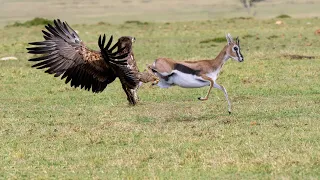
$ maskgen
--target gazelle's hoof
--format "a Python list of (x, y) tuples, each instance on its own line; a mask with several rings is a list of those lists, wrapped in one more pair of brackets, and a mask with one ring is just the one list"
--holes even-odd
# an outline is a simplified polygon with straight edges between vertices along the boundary
[(208, 99), (208, 98), (199, 97), (198, 100), (204, 101)]
[(231, 112), (231, 111), (228, 111), (230, 116)]

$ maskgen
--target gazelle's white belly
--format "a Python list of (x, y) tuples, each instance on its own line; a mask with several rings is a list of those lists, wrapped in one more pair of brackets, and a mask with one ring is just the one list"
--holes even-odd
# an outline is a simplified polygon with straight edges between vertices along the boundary
[(197, 88), (201, 87), (208, 86), (210, 85), (209, 81), (204, 80), (200, 77), (198, 77), (195, 75), (191, 75), (189, 74), (185, 76), (180, 76), (175, 74), (171, 78), (170, 76), (169, 82), (172, 81), (172, 84), (182, 87), (187, 88)]
[[(160, 79), (160, 83), (158, 85), (161, 87), (166, 88), (170, 86), (175, 85), (185, 88), (198, 88), (211, 85), (209, 81), (204, 79), (201, 77), (196, 75), (183, 73), (179, 71), (174, 71), (172, 75), (170, 76), (166, 82), (164, 79)], [(219, 72), (213, 72), (206, 75), (211, 78), (212, 78), (213, 81), (215, 81), (217, 77), (217, 73)]]

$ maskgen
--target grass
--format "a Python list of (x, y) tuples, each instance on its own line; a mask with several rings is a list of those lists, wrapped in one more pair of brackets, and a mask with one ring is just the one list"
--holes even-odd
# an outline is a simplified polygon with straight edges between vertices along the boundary
[(26, 27), (37, 26), (43, 25), (42, 26), (49, 24), (53, 24), (53, 21), (48, 19), (36, 17), (36, 18), (33, 19), (25, 22), (24, 23), (20, 23), (22, 22), (17, 21), (13, 24), (11, 25), (7, 25), (7, 27), (18, 27), (22, 26)]
[(128, 24), (144, 25), (148, 25), (148, 22), (144, 22), (138, 21), (134, 20), (136, 21), (131, 20), (133, 21), (126, 21), (123, 23)]
[(216, 37), (212, 39), (208, 39), (200, 41), (200, 43), (209, 43), (213, 42), (220, 43), (225, 42), (226, 38), (224, 37)]
[[(3, 38), (0, 47), (0, 57), (9, 56), (17, 56), (17, 61), (0, 61), (0, 178), (9, 179), (173, 179), (318, 179), (320, 175), (320, 118), (319, 45), (319, 38), (312, 33), (318, 28), (318, 19), (302, 19), (288, 18), (282, 26), (274, 24), (275, 20), (237, 19), (228, 21), (224, 19), (168, 23), (134, 23), (116, 24), (100, 23), (96, 25), (77, 25), (70, 23), (79, 32), (82, 39), (90, 48), (97, 48), (97, 37), (103, 33), (117, 37), (124, 35), (134, 35), (137, 40), (134, 46), (135, 56), (141, 69), (158, 57), (169, 57), (179, 60), (187, 59), (192, 60), (214, 58), (225, 44), (219, 43), (214, 47), (198, 42), (223, 36), (227, 32), (240, 37), (242, 54), (246, 60), (241, 64), (229, 59), (217, 81), (227, 88), (233, 107), (233, 112), (230, 116), (227, 111), (227, 104), (222, 93), (214, 89), (208, 101), (200, 102), (196, 98), (206, 93), (207, 88), (193, 89), (184, 89), (177, 87), (162, 89), (145, 85), (139, 91), (141, 102), (135, 107), (129, 107), (118, 81), (112, 84), (102, 94), (95, 94), (70, 87), (57, 78), (30, 67), (33, 64), (26, 60), (32, 56), (26, 53), (27, 42), (42, 40), (41, 26), (29, 27), (7, 27), (0, 30), (0, 34)], [(289, 59), (285, 55), (315, 56), (314, 59)]]

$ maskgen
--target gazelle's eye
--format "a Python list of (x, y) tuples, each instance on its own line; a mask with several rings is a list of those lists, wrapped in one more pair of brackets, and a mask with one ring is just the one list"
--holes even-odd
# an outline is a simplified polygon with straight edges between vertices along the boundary
[(236, 51), (238, 50), (238, 47), (235, 47), (233, 48), (235, 52)]

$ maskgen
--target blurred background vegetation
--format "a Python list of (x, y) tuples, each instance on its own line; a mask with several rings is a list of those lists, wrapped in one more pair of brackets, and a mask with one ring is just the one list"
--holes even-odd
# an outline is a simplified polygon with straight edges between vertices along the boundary
[(228, 0), (173, 0), (121, 0), (117, 1), (107, 0), (72, 0), (68, 1), (62, 0), (0, 0), (0, 27), (17, 22), (18, 21), (23, 22), (38, 17), (50, 19), (59, 18), (75, 24), (104, 22), (117, 23), (121, 23), (132, 20), (141, 21), (149, 21), (164, 22), (181, 21), (208, 20), (222, 18), (241, 17), (272, 18), (280, 14), (287, 14), (297, 18), (304, 17), (318, 17), (320, 13), (319, 9), (320, 5), (320, 0)]

